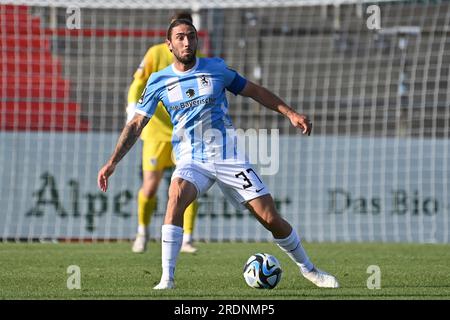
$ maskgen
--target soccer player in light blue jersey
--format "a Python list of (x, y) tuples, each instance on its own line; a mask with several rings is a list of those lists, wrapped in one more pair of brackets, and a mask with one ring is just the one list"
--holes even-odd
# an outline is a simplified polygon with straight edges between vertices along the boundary
[(300, 129), (303, 134), (310, 135), (313, 126), (307, 117), (296, 112), (278, 97), (265, 88), (245, 79), (235, 71), (228, 68), (223, 60), (216, 58), (196, 58), (198, 38), (196, 29), (189, 20), (178, 19), (172, 22), (167, 33), (167, 44), (174, 57), (174, 63), (161, 71), (152, 74), (137, 106), (134, 118), (124, 127), (111, 158), (98, 173), (98, 186), (105, 193), (108, 186), (108, 179), (114, 171), (116, 166), (138, 139), (142, 130), (151, 118), (159, 101), (162, 101), (171, 118), (174, 127), (172, 141), (176, 157), (176, 168), (172, 176), (166, 213), (162, 230), (162, 276), (160, 282), (154, 289), (172, 289), (175, 285), (174, 280), (175, 268), (183, 237), (183, 213), (188, 205), (208, 190), (216, 182), (226, 197), (238, 208), (248, 208), (262, 225), (271, 232), (277, 245), (298, 265), (301, 274), (319, 287), (335, 288), (339, 286), (335, 277), (315, 267), (306, 254), (296, 230), (278, 214), (268, 189), (237, 146), (236, 134), (228, 113), (226, 91), (252, 98), (266, 107), (286, 116), (294, 126)]

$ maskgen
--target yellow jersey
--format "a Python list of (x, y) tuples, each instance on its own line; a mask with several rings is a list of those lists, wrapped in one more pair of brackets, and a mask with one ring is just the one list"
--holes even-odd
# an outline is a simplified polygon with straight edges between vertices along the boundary
[[(173, 63), (173, 56), (166, 43), (159, 44), (149, 48), (134, 75), (134, 79), (128, 91), (128, 103), (137, 103), (146, 85), (148, 79), (152, 73), (162, 70)], [(173, 126), (171, 122), (170, 117), (162, 103), (159, 103), (153, 116), (141, 133), (141, 140), (151, 139), (155, 141), (171, 141)]]

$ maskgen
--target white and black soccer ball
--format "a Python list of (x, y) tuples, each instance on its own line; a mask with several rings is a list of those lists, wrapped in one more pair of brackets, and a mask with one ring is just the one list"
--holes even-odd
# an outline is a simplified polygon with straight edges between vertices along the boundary
[(246, 282), (249, 286), (253, 288), (264, 289), (271, 289), (275, 288), (280, 281), (282, 274), (282, 270), (279, 261), (273, 256), (269, 254), (265, 253), (256, 253), (249, 258), (246, 263), (243, 270), (243, 275)]

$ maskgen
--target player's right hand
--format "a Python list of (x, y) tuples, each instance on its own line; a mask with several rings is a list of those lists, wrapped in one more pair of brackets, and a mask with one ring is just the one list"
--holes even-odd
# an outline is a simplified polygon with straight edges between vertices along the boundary
[(106, 192), (108, 187), (108, 178), (111, 176), (115, 169), (115, 165), (108, 163), (102, 167), (98, 173), (97, 181), (98, 185), (99, 188), (104, 192)]

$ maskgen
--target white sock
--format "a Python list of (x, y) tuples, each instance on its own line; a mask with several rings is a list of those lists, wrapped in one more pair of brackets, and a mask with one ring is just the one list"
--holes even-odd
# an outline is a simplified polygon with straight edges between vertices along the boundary
[(277, 244), (300, 268), (302, 273), (310, 272), (314, 267), (312, 263), (306, 253), (303, 247), (296, 231), (293, 228), (291, 234), (287, 238), (283, 239), (274, 239)]
[(138, 225), (138, 234), (141, 235), (146, 235), (147, 233), (147, 227), (143, 225)]
[(161, 281), (173, 280), (174, 276), (177, 258), (179, 254), (182, 243), (183, 235), (183, 228), (173, 225), (163, 225), (161, 237), (162, 241), (162, 274)]
[(184, 233), (183, 236), (183, 243), (191, 243), (192, 241), (192, 234)]

